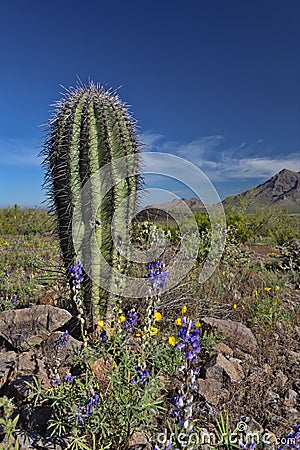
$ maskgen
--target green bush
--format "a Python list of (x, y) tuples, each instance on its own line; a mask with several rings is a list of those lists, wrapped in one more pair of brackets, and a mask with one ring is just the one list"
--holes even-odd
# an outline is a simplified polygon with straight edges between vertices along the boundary
[(33, 208), (20, 208), (17, 204), (12, 207), (7, 207), (0, 210), (0, 235), (26, 235), (39, 234), (53, 231), (49, 213), (45, 210)]

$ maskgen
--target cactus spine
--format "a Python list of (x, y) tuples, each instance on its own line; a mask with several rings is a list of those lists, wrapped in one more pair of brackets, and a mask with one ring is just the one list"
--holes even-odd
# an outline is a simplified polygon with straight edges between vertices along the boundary
[[(137, 174), (140, 161), (140, 154), (136, 131), (136, 123), (129, 114), (126, 105), (119, 99), (117, 95), (107, 91), (101, 86), (90, 82), (87, 87), (82, 85), (69, 89), (63, 99), (56, 104), (54, 116), (49, 123), (49, 132), (43, 152), (45, 158), (43, 164), (46, 169), (45, 183), (48, 188), (50, 200), (57, 219), (57, 227), (65, 268), (67, 269), (73, 264), (76, 257), (72, 236), (72, 222), (75, 205), (86, 182), (102, 167), (113, 162), (119, 158), (130, 155), (134, 155), (133, 163)], [(113, 242), (111, 234), (111, 222), (113, 214), (118, 205), (123, 201), (127, 202), (127, 211), (132, 210), (136, 201), (136, 194), (142, 178), (138, 175), (133, 175), (123, 180), (116, 182), (110, 191), (106, 194), (97, 211), (95, 223), (93, 225), (98, 247), (110, 266), (115, 267), (125, 273), (129, 255), (120, 256)], [(85, 314), (94, 321), (104, 317), (110, 308), (109, 301), (109, 294), (86, 274), (82, 283), (85, 309)], [(101, 269), (97, 263), (97, 251), (93, 248), (89, 248), (88, 236), (90, 232), (91, 223), (84, 223), (86, 240), (86, 251), (92, 264)], [(90, 203), (82, 206), (88, 211), (97, 201), (97, 186), (92, 185)], [(115, 176), (111, 170), (111, 177)], [(126, 227), (129, 231), (129, 222)]]

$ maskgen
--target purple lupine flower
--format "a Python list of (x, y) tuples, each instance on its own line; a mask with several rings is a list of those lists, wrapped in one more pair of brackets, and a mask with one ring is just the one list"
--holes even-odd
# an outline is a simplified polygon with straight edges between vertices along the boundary
[(11, 272), (7, 269), (4, 269), (4, 272), (7, 277), (10, 273)]
[(58, 336), (57, 343), (59, 345), (63, 345), (67, 344), (68, 340), (70, 336), (69, 332), (68, 331), (67, 329), (64, 333), (62, 333)]
[(141, 366), (137, 366), (136, 369), (136, 374), (138, 378), (138, 381), (136, 378), (134, 378), (130, 381), (134, 384), (136, 384), (139, 380), (142, 384), (146, 385), (149, 383), (149, 379), (150, 373), (148, 369), (146, 367), (143, 371), (143, 369)]
[(83, 426), (84, 422), (93, 412), (94, 408), (98, 405), (100, 401), (100, 397), (98, 394), (94, 394), (90, 393), (89, 395), (90, 395), (89, 399), (84, 402), (84, 406), (83, 407), (79, 407), (77, 411), (79, 416), (78, 417), (78, 424), (79, 426)]
[(285, 442), (284, 446), (279, 447), (278, 450), (283, 450), (287, 449), (290, 450), (294, 449), (296, 450), (300, 450), (300, 424), (294, 428), (294, 431), (290, 432), (286, 435)]
[(80, 288), (80, 286), (83, 280), (83, 265), (77, 260), (76, 264), (74, 265), (70, 265), (70, 266), (67, 270), (67, 272), (71, 278), (74, 286), (78, 291)]
[(61, 383), (61, 379), (57, 377), (54, 377), (51, 381), (51, 385), (54, 387), (59, 386)]
[(184, 355), (186, 359), (193, 362), (197, 362), (197, 354), (200, 353), (201, 349), (199, 342), (200, 337), (199, 328), (194, 328), (194, 322), (190, 321), (186, 325), (186, 320), (184, 321), (182, 317), (182, 324), (178, 330), (177, 336), (181, 339), (176, 346)]
[(158, 260), (159, 261), (149, 263), (147, 268), (151, 270), (150, 271), (146, 278), (146, 279), (150, 281), (153, 289), (160, 289), (160, 288), (164, 289), (166, 286), (166, 277), (170, 274), (167, 270), (163, 268), (163, 266), (162, 262)]
[(256, 448), (257, 444), (255, 441), (247, 443), (247, 444), (242, 443), (240, 440), (238, 443), (239, 448), (243, 450), (254, 450)]
[(122, 325), (126, 332), (131, 332), (137, 322), (137, 314), (135, 310), (133, 309), (126, 314), (126, 321), (123, 322)]
[(72, 383), (74, 381), (75, 377), (75, 376), (70, 375), (66, 375), (63, 377), (63, 381), (68, 383)]
[(12, 300), (14, 306), (16, 306), (18, 300), (20, 300), (18, 296), (15, 294), (14, 294), (11, 300)]
[(176, 395), (171, 399), (171, 403), (173, 406), (174, 407), (171, 413), (171, 417), (176, 419), (178, 421), (176, 422), (181, 422), (183, 420), (184, 416), (184, 399), (182, 396)]
[(192, 407), (193, 396), (190, 392), (190, 388), (195, 388), (195, 376), (196, 372), (193, 367), (194, 363), (196, 363), (201, 349), (199, 341), (200, 339), (200, 333), (198, 327), (196, 327), (194, 321), (189, 320), (184, 315), (178, 323), (178, 330), (177, 334), (179, 341), (175, 346), (182, 352), (185, 361), (183, 366), (184, 372), (184, 378), (185, 378), (183, 386), (179, 390), (179, 394), (173, 397), (171, 401), (173, 408), (171, 415), (176, 421), (179, 429), (184, 428), (187, 433), (189, 433), (193, 430)]
[(102, 330), (99, 334), (100, 339), (101, 339), (103, 344), (105, 345), (107, 343), (107, 339), (108, 339), (106, 330)]

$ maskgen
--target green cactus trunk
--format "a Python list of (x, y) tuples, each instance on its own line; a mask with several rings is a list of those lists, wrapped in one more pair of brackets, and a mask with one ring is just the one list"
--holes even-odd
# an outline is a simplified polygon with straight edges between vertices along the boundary
[[(127, 222), (126, 230), (130, 230), (129, 217), (136, 203), (136, 194), (142, 178), (138, 175), (140, 160), (140, 154), (136, 131), (135, 122), (129, 114), (126, 106), (116, 95), (106, 91), (101, 86), (90, 83), (88, 85), (68, 90), (63, 100), (57, 103), (54, 116), (49, 125), (49, 135), (42, 153), (45, 157), (43, 164), (47, 171), (45, 182), (49, 189), (49, 195), (57, 220), (58, 233), (65, 267), (67, 270), (77, 257), (74, 247), (72, 235), (72, 223), (75, 205), (80, 198), (82, 189), (89, 180), (93, 180), (93, 175), (105, 165), (110, 164), (110, 177), (114, 181), (114, 162), (119, 158), (134, 155), (129, 172), (134, 174), (122, 180), (118, 177), (110, 190), (99, 204), (99, 186), (91, 184), (89, 201), (81, 205), (85, 256), (90, 262), (93, 272), (102, 270), (98, 260), (100, 251), (109, 265), (124, 274), (128, 268), (129, 254), (120, 255), (113, 242), (111, 234), (111, 224), (113, 213), (122, 201), (126, 202), (126, 217), (122, 217)], [(92, 279), (85, 272), (83, 285), (85, 313), (93, 322), (106, 316), (111, 307), (109, 303), (110, 294), (97, 283), (97, 274)], [(93, 232), (100, 250), (90, 245), (91, 224), (89, 223), (90, 210), (98, 206), (92, 232)], [(113, 292), (113, 286), (109, 291)]]

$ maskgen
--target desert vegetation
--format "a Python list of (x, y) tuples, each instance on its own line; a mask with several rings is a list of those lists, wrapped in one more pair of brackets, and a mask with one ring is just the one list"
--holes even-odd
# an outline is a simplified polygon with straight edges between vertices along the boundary
[[(0, 329), (1, 449), (147, 450), (209, 449), (300, 448), (299, 297), (300, 238), (298, 217), (283, 209), (258, 205), (257, 209), (249, 211), (243, 203), (226, 205), (226, 245), (221, 257), (209, 257), (216, 235), (207, 213), (199, 211), (192, 215), (197, 231), (191, 231), (184, 216), (182, 230), (173, 221), (133, 219), (140, 183), (141, 154), (134, 121), (118, 97), (91, 83), (68, 91), (64, 99), (56, 105), (43, 153), (49, 199), (52, 206), (50, 210), (21, 209), (17, 205), (0, 210)], [(130, 257), (146, 252), (166, 241), (158, 258), (144, 262)], [(142, 280), (139, 296), (130, 287), (128, 279)], [(198, 281), (204, 265), (209, 265), (211, 275), (203, 282)], [(174, 283), (174, 276), (182, 273), (182, 265), (191, 261), (190, 269)], [(179, 253), (177, 267), (169, 269)]]
[[(295, 430), (299, 422), (298, 398), (299, 392), (299, 257), (299, 225), (282, 210), (274, 216), (274, 209), (254, 215), (236, 211), (227, 211), (228, 228), (226, 250), (212, 277), (201, 286), (198, 282), (198, 274), (209, 245), (210, 228), (205, 213), (195, 213), (201, 236), (198, 260), (193, 270), (174, 288), (163, 295), (161, 287), (168, 283), (168, 275), (164, 268), (179, 244), (178, 231), (174, 225), (144, 222), (135, 224), (133, 235), (137, 246), (144, 248), (156, 234), (169, 236), (169, 245), (164, 255), (165, 260), (139, 269), (139, 276), (148, 277), (151, 295), (143, 299), (114, 299), (119, 306), (111, 323), (100, 320), (86, 329), (79, 326), (77, 299), (81, 294), (81, 267), (78, 261), (72, 268), (71, 276), (76, 290), (71, 291), (49, 212), (15, 207), (1, 209), (0, 311), (25, 311), (36, 306), (62, 308), (71, 312), (72, 317), (46, 339), (53, 344), (31, 344), (21, 351), (12, 340), (3, 337), (1, 359), (6, 352), (14, 352), (9, 374), (2, 385), (2, 448), (18, 448), (16, 442), (20, 441), (21, 448), (68, 448), (72, 449), (139, 448), (185, 448), (186, 436), (191, 436), (189, 448), (200, 448), (193, 440), (207, 433), (217, 437), (220, 447), (236, 446), (225, 439), (249, 418), (249, 430), (270, 434), (270, 446), (278, 446), (274, 436), (282, 438)], [(240, 337), (241, 345), (224, 325), (240, 323), (254, 336), (254, 348)], [(17, 359), (26, 356), (30, 362), (26, 372)], [(46, 369), (34, 372), (35, 363), (42, 360)], [(33, 447), (38, 435), (46, 447)], [(265, 448), (267, 444), (259, 441), (258, 445)]]

